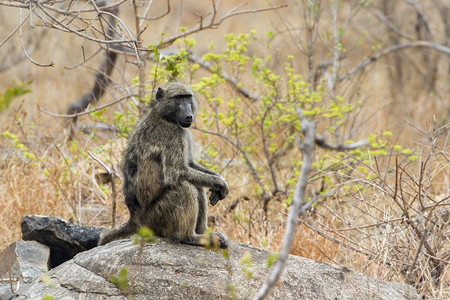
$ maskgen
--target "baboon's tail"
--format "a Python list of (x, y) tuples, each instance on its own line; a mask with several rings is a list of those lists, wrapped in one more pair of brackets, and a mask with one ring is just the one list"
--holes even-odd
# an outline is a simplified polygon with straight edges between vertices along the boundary
[(108, 243), (115, 240), (122, 239), (126, 238), (135, 233), (136, 233), (137, 227), (134, 223), (129, 220), (129, 221), (123, 224), (119, 227), (114, 229), (105, 229), (101, 232), (100, 237), (98, 244), (100, 246)]

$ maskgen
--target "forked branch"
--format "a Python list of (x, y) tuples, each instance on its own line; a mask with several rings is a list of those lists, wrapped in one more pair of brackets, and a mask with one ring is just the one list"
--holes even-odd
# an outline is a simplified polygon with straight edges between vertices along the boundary
[[(100, 66), (98, 73), (96, 74), (94, 84), (90, 91), (85, 94), (77, 100), (70, 104), (67, 113), (68, 115), (80, 113), (86, 109), (91, 104), (98, 101), (104, 94), (111, 81), (110, 76), (114, 68), (117, 57), (117, 53), (111, 51), (107, 45), (104, 58)], [(106, 18), (107, 22), (104, 35), (106, 39), (113, 39), (116, 29), (115, 20), (118, 13), (118, 7), (109, 8), (109, 13)], [(74, 121), (75, 123), (78, 117), (74, 117)], [(108, 5), (107, 0), (105, 0), (105, 4)]]
[(355, 148), (368, 145), (368, 142), (358, 142), (351, 145), (347, 145), (333, 146), (327, 143), (321, 138), (315, 136), (315, 123), (306, 119), (299, 108), (297, 108), (297, 115), (301, 121), (304, 138), (302, 142), (297, 143), (302, 152), (302, 161), (301, 170), (298, 181), (295, 188), (292, 204), (286, 222), (286, 229), (284, 234), (280, 253), (271, 273), (268, 278), (255, 295), (254, 300), (260, 300), (267, 297), (271, 288), (273, 288), (278, 281), (280, 277), (288, 256), (294, 237), (296, 227), (298, 223), (298, 218), (306, 213), (312, 206), (316, 200), (315, 198), (306, 202), (305, 193), (308, 182), (309, 175), (312, 169), (312, 165), (315, 149), (315, 145), (329, 149), (341, 151), (355, 149)]
[(436, 51), (446, 54), (450, 57), (450, 48), (443, 45), (435, 42), (423, 41), (415, 41), (413, 42), (409, 42), (392, 46), (385, 49), (379, 52), (360, 62), (357, 66), (350, 70), (345, 74), (338, 76), (337, 80), (338, 82), (346, 79), (350, 77), (356, 73), (363, 70), (366, 66), (373, 62), (374, 62), (387, 55), (394, 52), (410, 48), (430, 48)]
[(277, 260), (268, 279), (259, 290), (253, 300), (258, 300), (266, 298), (270, 290), (278, 281), (287, 259), (294, 236), (295, 229), (298, 222), (299, 213), (303, 204), (305, 203), (305, 192), (308, 181), (309, 174), (311, 170), (314, 152), (315, 138), (315, 123), (306, 119), (298, 108), (297, 113), (301, 120), (302, 128), (304, 135), (304, 139), (301, 145), (301, 150), (303, 155), (301, 171), (296, 185), (292, 203), (286, 222), (286, 229), (283, 238), (282, 247)]
[(242, 7), (242, 4), (235, 7), (222, 17), (217, 19), (217, 12), (218, 14), (217, 6), (214, 0), (212, 2), (213, 10), (212, 15), (210, 21), (206, 24), (203, 23), (205, 16), (200, 16), (200, 20), (198, 24), (194, 27), (188, 30), (182, 32), (162, 42), (156, 46), (160, 49), (165, 48), (173, 44), (177, 40), (188, 36), (203, 30), (208, 29), (213, 29), (218, 27), (227, 19), (235, 16), (247, 14), (251, 14), (263, 12), (282, 8), (287, 7), (287, 4), (272, 6), (266, 8), (246, 10), (239, 10), (240, 7)]

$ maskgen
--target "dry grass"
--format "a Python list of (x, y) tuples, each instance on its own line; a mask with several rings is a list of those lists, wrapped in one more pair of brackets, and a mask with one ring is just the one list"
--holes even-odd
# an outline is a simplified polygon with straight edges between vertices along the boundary
[[(392, 65), (387, 59), (363, 75), (358, 85), (359, 98), (366, 101), (360, 117), (363, 121), (359, 130), (361, 137), (370, 132), (393, 131), (392, 143), (420, 149), (423, 162), (430, 156), (426, 169), (421, 169), (419, 164), (407, 165), (402, 161), (400, 167), (404, 168), (402, 190), (407, 209), (395, 203), (393, 196), (395, 189), (395, 166), (393, 157), (380, 161), (379, 181), (365, 182), (366, 188), (363, 192), (351, 193), (342, 198), (331, 197), (323, 200), (298, 227), (291, 253), (318, 260), (343, 264), (372, 276), (384, 279), (410, 282), (428, 295), (442, 299), (450, 298), (449, 202), (448, 197), (450, 188), (448, 128), (435, 136), (434, 148), (430, 147), (434, 116), (441, 117), (448, 123), (449, 97), (448, 77), (443, 66), (436, 83), (440, 95), (422, 92), (421, 76), (411, 67), (401, 89), (393, 88)], [(36, 105), (57, 112), (64, 112), (68, 104), (86, 91), (93, 77), (93, 70), (100, 60), (96, 58), (82, 67), (71, 69), (63, 68), (82, 61), (81, 44), (88, 55), (97, 49), (94, 45), (62, 33), (52, 32), (52, 36), (45, 36), (45, 42), (33, 56), (44, 62), (52, 60), (57, 63), (55, 68), (39, 68), (25, 60), (7, 71), (0, 73), (0, 93), (14, 81), (32, 79), (32, 93), (15, 100), (7, 111), (0, 112), (0, 132), (10, 131), (16, 134), (18, 138), (38, 159), (29, 161), (15, 148), (11, 140), (0, 136), (0, 250), (20, 237), (20, 221), (27, 213), (61, 217), (81, 224), (105, 226), (110, 222), (111, 208), (111, 186), (107, 183), (101, 183), (97, 175), (104, 171), (86, 153), (103, 147), (98, 157), (117, 170), (124, 139), (111, 139), (111, 135), (100, 132), (96, 135), (76, 134), (77, 146), (68, 140), (64, 122), (39, 112)], [(282, 198), (270, 202), (267, 215), (263, 212), (249, 172), (242, 162), (226, 169), (224, 174), (231, 186), (230, 196), (211, 210), (210, 224), (216, 229), (224, 232), (232, 239), (277, 251), (281, 243), (287, 209)], [(228, 32), (246, 32), (256, 27), (261, 33), (281, 27), (280, 18), (273, 14), (240, 18), (226, 23), (216, 32), (211, 31), (197, 35), (199, 53), (205, 52), (210, 41), (214, 41), (217, 49), (225, 46), (221, 34)], [(415, 280), (407, 279), (407, 268), (411, 265), (422, 242), (408, 220), (419, 226), (422, 218), (431, 214), (427, 241), (440, 262), (440, 280), (436, 280), (432, 256), (421, 254), (413, 269)], [(112, 74), (117, 86), (127, 85), (132, 77), (137, 76), (137, 70), (121, 58), (117, 70)], [(274, 60), (280, 61), (291, 48), (289, 33), (279, 31), (272, 45)], [(120, 176), (117, 180), (118, 198), (117, 223), (125, 222), (128, 215), (120, 192), (121, 182)], [(1, 27), (3, 33), (16, 21), (12, 10), (0, 7), (0, 19), (9, 21)], [(363, 58), (365, 49), (354, 48), (342, 67), (347, 68)], [(294, 4), (291, 10), (281, 12), (285, 19), (295, 20), (301, 9)], [(426, 209), (420, 209), (418, 195), (427, 190)], [(196, 22), (191, 13), (184, 13), (181, 23), (188, 25)], [(354, 20), (355, 28), (362, 24), (374, 24), (374, 19), (358, 18)], [(171, 18), (156, 23), (155, 27), (172, 29)], [(114, 109), (126, 111), (126, 103), (106, 111), (107, 120), (111, 120)], [(354, 29), (354, 35), (346, 35), (344, 43), (356, 43), (358, 30)], [(157, 30), (150, 30), (144, 38), (151, 41), (158, 38)], [(342, 94), (349, 95), (353, 93), (348, 82), (339, 89)], [(201, 4), (184, 7), (188, 12), (205, 10)], [(113, 87), (102, 101), (111, 101), (117, 92)], [(260, 54), (267, 50), (261, 45), (249, 50)], [(379, 27), (372, 26), (368, 35), (377, 36)], [(95, 123), (88, 115), (80, 119), (81, 123)], [(306, 69), (305, 59), (298, 61), (297, 69)], [(197, 139), (202, 143), (208, 139), (196, 131)], [(218, 159), (225, 158), (229, 150), (224, 147)], [(328, 59), (326, 51), (320, 50), (317, 57)], [(131, 22), (127, 9), (122, 13), (126, 21)], [(411, 51), (406, 54), (413, 60), (419, 55)], [(379, 226), (369, 226), (392, 219), (397, 219)], [(404, 217), (406, 211), (411, 213), (409, 219)], [(421, 132), (414, 127), (421, 128), (429, 133)], [(255, 1), (249, 5), (255, 8)]]

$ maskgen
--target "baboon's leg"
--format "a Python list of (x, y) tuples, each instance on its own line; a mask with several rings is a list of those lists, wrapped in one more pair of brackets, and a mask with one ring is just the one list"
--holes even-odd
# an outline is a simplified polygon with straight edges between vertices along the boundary
[(195, 233), (200, 234), (206, 233), (205, 232), (207, 227), (208, 209), (208, 202), (206, 194), (204, 188), (198, 188), (198, 214), (196, 226), (195, 231)]
[(126, 238), (135, 233), (136, 233), (137, 228), (134, 222), (133, 222), (129, 221), (123, 224), (119, 227), (114, 229), (106, 229), (101, 232), (100, 237), (98, 244), (100, 246), (108, 243), (115, 240), (122, 239)]
[(205, 234), (207, 226), (208, 210), (208, 202), (206, 193), (204, 188), (197, 188), (198, 213), (195, 231), (196, 232), (180, 240), (180, 242), (191, 245), (206, 247), (213, 247), (228, 248), (228, 243), (227, 238), (222, 234), (218, 232), (212, 232), (209, 234)]
[(221, 233), (212, 233), (207, 236), (204, 234), (197, 234), (196, 229), (198, 225), (199, 213), (199, 204), (200, 200), (204, 202), (204, 207), (202, 211), (202, 223), (199, 225), (201, 230), (205, 231), (207, 214), (205, 210), (207, 203), (206, 195), (203, 191), (186, 181), (184, 181), (176, 187), (166, 192), (162, 198), (155, 201), (155, 205), (144, 214), (141, 220), (143, 224), (145, 224), (154, 230), (155, 234), (159, 236), (174, 238), (182, 243), (204, 247), (217, 245), (222, 248), (226, 248), (228, 244), (226, 239)]
[(157, 236), (168, 237), (180, 240), (187, 236), (192, 235), (195, 231), (198, 214), (198, 191), (196, 187), (186, 181), (184, 181), (167, 191), (158, 199), (154, 200), (153, 205), (149, 206), (145, 212), (140, 214), (141, 215), (140, 222), (146, 225), (154, 231)]

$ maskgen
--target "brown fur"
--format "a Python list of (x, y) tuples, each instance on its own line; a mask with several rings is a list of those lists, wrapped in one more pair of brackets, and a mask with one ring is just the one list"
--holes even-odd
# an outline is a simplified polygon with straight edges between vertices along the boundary
[(164, 89), (159, 89), (147, 112), (138, 122), (130, 136), (124, 154), (123, 172), (125, 201), (130, 213), (130, 220), (118, 228), (109, 231), (105, 230), (100, 237), (99, 245), (105, 244), (113, 240), (125, 238), (136, 232), (137, 228), (144, 226), (151, 228), (157, 236), (168, 237), (184, 243), (201, 246), (206, 246), (213, 241), (223, 248), (227, 248), (227, 239), (220, 233), (215, 232), (205, 237), (205, 231), (207, 227), (208, 205), (204, 187), (208, 187), (212, 192), (209, 200), (213, 205), (227, 196), (229, 189), (222, 176), (205, 168), (197, 163), (192, 156), (193, 136), (187, 128), (191, 125), (197, 107), (197, 103), (190, 88), (178, 82), (172, 82)]

